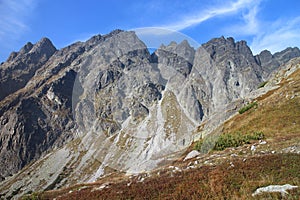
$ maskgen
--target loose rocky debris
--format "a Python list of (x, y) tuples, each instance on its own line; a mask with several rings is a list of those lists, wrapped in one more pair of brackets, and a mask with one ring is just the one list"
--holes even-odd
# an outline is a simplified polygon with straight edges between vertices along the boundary
[(288, 194), (287, 190), (290, 190), (298, 188), (298, 186), (294, 186), (289, 184), (284, 184), (286, 185), (271, 185), (264, 187), (259, 188), (251, 195), (254, 196), (264, 193), (267, 193), (280, 192), (282, 196), (286, 196), (284, 195)]
[(292, 146), (282, 149), (282, 152), (285, 153), (295, 153), (300, 154), (300, 145), (296, 145)]
[(108, 187), (109, 183), (105, 183), (103, 184), (98, 187), (92, 189), (91, 192), (96, 191), (102, 190), (103, 189), (107, 187)]
[(187, 160), (193, 158), (201, 154), (196, 150), (194, 150), (189, 153), (187, 155), (184, 159), (185, 162)]

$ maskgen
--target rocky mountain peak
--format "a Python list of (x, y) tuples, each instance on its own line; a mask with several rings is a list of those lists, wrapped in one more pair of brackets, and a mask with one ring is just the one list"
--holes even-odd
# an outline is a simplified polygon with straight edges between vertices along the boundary
[(29, 42), (17, 52), (12, 53), (5, 63), (2, 64), (0, 70), (0, 78), (1, 82), (0, 87), (1, 91), (0, 96), (0, 100), (1, 100), (10, 94), (24, 87), (27, 83), (33, 76), (38, 69), (47, 62), (52, 55), (57, 51), (51, 41), (47, 38), (42, 38), (40, 41), (33, 45), (33, 44)]
[(29, 53), (34, 54), (38, 57), (43, 57), (43, 59), (47, 60), (53, 55), (56, 50), (55, 46), (52, 43), (48, 38), (43, 38), (38, 42), (36, 43), (30, 51)]
[(27, 53), (32, 49), (34, 45), (30, 42), (29, 42), (21, 48), (19, 52), (12, 52), (8, 58), (6, 62), (10, 62), (14, 60), (18, 55), (23, 55)]
[(216, 59), (216, 55), (222, 55), (226, 54), (228, 55), (234, 52), (239, 53), (240, 53), (247, 56), (247, 59), (252, 59), (253, 55), (252, 56), (252, 52), (248, 46), (246, 41), (242, 40), (242, 41), (235, 42), (234, 38), (230, 37), (226, 38), (223, 36), (221, 37), (212, 39), (206, 43), (202, 45), (209, 53), (213, 59)]
[(270, 51), (266, 50), (262, 50), (264, 51), (260, 52), (260, 54), (256, 56), (256, 59), (258, 64), (263, 66), (264, 67), (266, 63), (271, 61), (273, 58), (273, 56)]
[(96, 44), (100, 42), (103, 38), (99, 33), (98, 35), (96, 35), (92, 37), (84, 43), (87, 43), (84, 45), (88, 48), (91, 48)]
[(279, 62), (280, 64), (284, 64), (285, 63), (291, 59), (297, 57), (299, 57), (300, 56), (300, 52), (299, 48), (295, 47), (294, 48), (290, 47), (289, 47), (284, 50), (280, 52), (275, 53), (274, 56)]
[(29, 42), (21, 48), (19, 52), (12, 52), (8, 59), (7, 58), (7, 62), (12, 62), (17, 59), (18, 60), (27, 59), (28, 56), (32, 56), (33, 54), (38, 60), (40, 57), (44, 57), (45, 60), (48, 60), (54, 53), (57, 50), (50, 40), (47, 38), (43, 38), (35, 44), (33, 44), (30, 42)]
[(245, 55), (249, 55), (251, 58), (252, 59), (253, 59), (253, 55), (251, 50), (249, 46), (248, 46), (246, 41), (242, 40), (240, 41), (239, 41), (235, 44), (235, 48), (237, 49), (239, 53), (241, 53)]
[(187, 40), (184, 40), (178, 44), (176, 48), (179, 49), (183, 49), (194, 50), (195, 52), (195, 49), (191, 46)]
[(219, 38), (214, 38), (209, 41), (206, 43), (202, 44), (202, 47), (204, 47), (208, 53), (209, 53), (211, 58), (216, 59), (216, 55), (221, 55), (227, 52), (229, 53), (230, 52), (234, 49), (234, 45), (235, 45), (233, 38), (229, 38), (227, 39), (223, 36)]
[[(166, 74), (162, 76), (167, 79), (170, 75), (176, 71), (186, 77), (190, 74), (192, 67), (194, 58), (195, 50), (186, 43), (180, 44), (175, 43), (177, 42), (172, 42), (167, 46), (162, 45), (157, 49), (152, 56), (152, 60), (160, 64), (158, 65), (163, 67), (164, 68), (160, 69), (162, 74)], [(176, 69), (171, 74), (170, 70), (172, 69)], [(168, 71), (166, 67), (167, 66), (169, 67)]]
[[(125, 32), (125, 31), (120, 29), (116, 29), (112, 31), (105, 36), (110, 37), (111, 37), (118, 34), (122, 32)], [(128, 32), (127, 30), (126, 33), (127, 32)]]
[(167, 46), (163, 45), (160, 46), (159, 50), (162, 50), (169, 53), (172, 53), (177, 56), (187, 61), (192, 64), (194, 59), (195, 49), (192, 47), (190, 45), (187, 40), (184, 40), (178, 44), (174, 41), (173, 41), (168, 45)]
[(223, 36), (217, 38), (213, 38), (204, 44), (205, 45), (213, 45), (218, 46), (223, 45), (234, 44), (235, 42), (233, 38), (231, 37), (226, 38)]
[(247, 44), (246, 41), (241, 41), (235, 42), (235, 41), (232, 37), (226, 38), (222, 36), (222, 37), (219, 38), (215, 38), (211, 40), (206, 43), (202, 44), (202, 46), (205, 50), (215, 62), (221, 63), (224, 62), (231, 62), (235, 63), (235, 66), (245, 67), (250, 64), (252, 69), (253, 68), (257, 68), (255, 70), (259, 73), (260, 70), (256, 63), (251, 50)]
[(193, 63), (194, 60), (195, 50), (193, 47), (191, 47), (187, 40), (184, 40), (176, 46), (176, 53), (180, 56), (186, 59), (191, 63)]
[(39, 49), (46, 48), (55, 48), (51, 41), (51, 40), (46, 37), (44, 37), (40, 39), (34, 46), (36, 49), (41, 48)]
[(19, 53), (21, 54), (25, 54), (29, 52), (33, 47), (34, 45), (30, 42), (28, 42), (25, 46), (20, 49)]
[(266, 80), (270, 74), (270, 72), (276, 69), (281, 65), (285, 63), (293, 58), (298, 57), (300, 56), (300, 50), (296, 47), (293, 48), (289, 47), (284, 50), (276, 53), (272, 55), (272, 53), (271, 52), (267, 50), (263, 50), (260, 54), (256, 55), (255, 58), (256, 62), (262, 67), (263, 72), (263, 76)]
[(177, 46), (177, 42), (173, 41), (171, 41), (169, 45), (168, 44), (167, 48), (175, 48)]
[(100, 35), (100, 34), (93, 36), (85, 42), (85, 46), (93, 46), (99, 43), (108, 38), (114, 37), (113, 36), (125, 31), (118, 29), (116, 29), (105, 35)]

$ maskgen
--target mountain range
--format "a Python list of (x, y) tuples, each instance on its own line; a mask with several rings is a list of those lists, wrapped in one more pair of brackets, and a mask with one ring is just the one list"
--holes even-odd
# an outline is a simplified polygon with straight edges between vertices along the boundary
[[(87, 182), (94, 182), (112, 173), (119, 172), (130, 174), (137, 174), (155, 170), (161, 167), (169, 165), (182, 156), (196, 140), (208, 137), (222, 124), (237, 114), (240, 108), (277, 87), (270, 82), (280, 70), (285, 69), (286, 64), (300, 57), (300, 51), (296, 46), (273, 54), (266, 49), (257, 55), (253, 55), (246, 42), (223, 37), (212, 39), (195, 49), (185, 40), (180, 43), (172, 42), (168, 45), (162, 45), (151, 54), (146, 46), (133, 31), (116, 30), (106, 35), (97, 35), (84, 42), (78, 42), (61, 49), (56, 49), (49, 39), (43, 38), (35, 44), (29, 42), (17, 52), (13, 52), (6, 61), (0, 64), (0, 194), (2, 198), (18, 197), (33, 191), (50, 190)], [(258, 89), (263, 82), (267, 86)]]

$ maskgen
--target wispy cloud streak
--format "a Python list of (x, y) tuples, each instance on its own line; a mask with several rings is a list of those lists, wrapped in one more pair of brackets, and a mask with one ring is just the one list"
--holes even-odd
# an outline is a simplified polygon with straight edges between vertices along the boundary
[(24, 32), (29, 30), (29, 28), (27, 24), (26, 25), (26, 21), (31, 14), (35, 7), (36, 1), (37, 0), (4, 0), (0, 1), (0, 37), (1, 47), (5, 46), (7, 47), (11, 44), (24, 33)]
[(189, 27), (197, 25), (210, 19), (218, 16), (235, 13), (236, 12), (249, 7), (259, 1), (247, 0), (237, 0), (239, 1), (231, 2), (228, 4), (222, 6), (218, 6), (210, 8), (204, 11), (203, 10), (198, 13), (194, 14), (195, 15), (186, 16), (181, 20), (173, 24), (165, 25), (163, 27), (168, 29), (177, 30), (177, 31), (185, 29)]
[(261, 4), (264, 0), (238, 0), (225, 3), (221, 5), (215, 5), (205, 10), (201, 9), (197, 12), (191, 15), (184, 15), (181, 19), (174, 23), (160, 26), (171, 30), (181, 31), (190, 27), (199, 25), (206, 21), (216, 17), (224, 17), (230, 20), (234, 19), (234, 24), (227, 24), (223, 26), (216, 27), (219, 31), (221, 35), (229, 35), (238, 38), (247, 38), (252, 50), (254, 54), (256, 54), (265, 49), (267, 49), (274, 53), (275, 52), (280, 51), (289, 46), (296, 46), (300, 47), (300, 17), (295, 17), (290, 19), (278, 17), (278, 19), (274, 21), (266, 21), (258, 17), (261, 10)]
[(296, 17), (296, 18), (288, 20), (284, 20), (280, 19), (275, 22), (264, 25), (268, 27), (267, 29), (261, 29), (261, 31), (257, 33), (252, 42), (250, 45), (254, 53), (258, 53), (263, 50), (267, 49), (274, 53), (275, 52), (280, 51), (289, 46), (296, 46), (300, 47), (300, 17)]
[(248, 10), (242, 15), (243, 17), (243, 21), (239, 24), (238, 24), (231, 26), (228, 27), (228, 30), (231, 30), (231, 34), (234, 33), (239, 35), (237, 36), (242, 36), (255, 35), (260, 32), (260, 30), (261, 22), (257, 19), (257, 15), (259, 11), (259, 1), (258, 3), (248, 8)]

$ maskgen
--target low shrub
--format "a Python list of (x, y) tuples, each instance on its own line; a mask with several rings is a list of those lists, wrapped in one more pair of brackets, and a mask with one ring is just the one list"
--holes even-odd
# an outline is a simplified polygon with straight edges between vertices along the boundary
[(209, 135), (203, 139), (201, 139), (195, 143), (194, 148), (196, 150), (202, 153), (207, 153), (211, 151), (214, 147), (217, 141), (219, 136), (217, 135)]
[(211, 150), (215, 150), (220, 151), (230, 147), (236, 147), (241, 146), (245, 144), (249, 144), (252, 140), (259, 140), (264, 138), (264, 136), (263, 132), (255, 132), (243, 134), (239, 132), (235, 132), (237, 133), (229, 133), (223, 134), (217, 137), (209, 136), (207, 138), (197, 141), (194, 146), (194, 149), (199, 151), (203, 153), (206, 153)]
[(34, 193), (26, 195), (21, 198), (23, 200), (40, 200), (41, 199), (40, 194), (41, 193), (34, 192)]
[(257, 102), (254, 102), (250, 103), (242, 108), (238, 111), (240, 115), (241, 114), (242, 114), (247, 111), (254, 107), (257, 107), (258, 106)]
[(203, 144), (203, 139), (201, 139), (197, 141), (194, 146), (194, 150), (201, 151), (201, 148)]
[(230, 147), (236, 147), (241, 146), (245, 144), (249, 144), (252, 140), (259, 140), (264, 138), (264, 134), (261, 132), (256, 132), (244, 134), (242, 134), (239, 132), (237, 133), (229, 133), (220, 135), (214, 147), (214, 150), (223, 150)]

